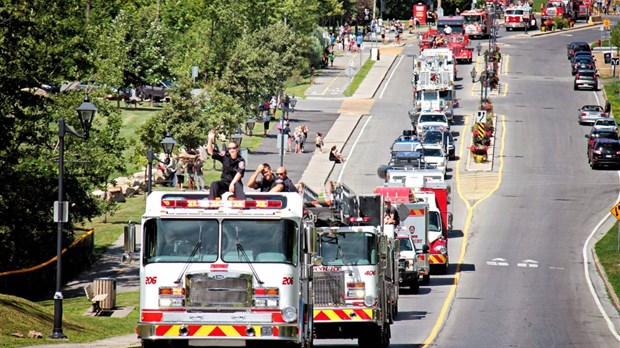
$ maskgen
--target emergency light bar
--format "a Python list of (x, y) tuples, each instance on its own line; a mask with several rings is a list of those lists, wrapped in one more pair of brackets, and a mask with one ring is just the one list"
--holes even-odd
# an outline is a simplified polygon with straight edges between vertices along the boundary
[(170, 208), (191, 209), (195, 208), (208, 209), (228, 208), (237, 209), (277, 209), (282, 208), (282, 201), (278, 200), (216, 200), (194, 199), (162, 199), (161, 204), (162, 208)]

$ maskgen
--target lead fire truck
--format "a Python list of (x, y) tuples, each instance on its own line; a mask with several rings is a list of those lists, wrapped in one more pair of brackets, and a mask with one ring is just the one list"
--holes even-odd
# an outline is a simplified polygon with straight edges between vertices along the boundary
[(491, 34), (491, 31), (495, 23), (493, 23), (493, 17), (489, 13), (482, 9), (475, 9), (473, 10), (468, 10), (461, 13), (464, 19), (464, 25), (465, 33), (471, 37), (476, 37), (480, 38), (487, 37)]
[(310, 215), (315, 222), (318, 241), (317, 256), (318, 261), (313, 268), (313, 289), (314, 303), (313, 320), (315, 338), (323, 339), (340, 338), (357, 338), (360, 347), (376, 348), (389, 346), (391, 334), (390, 326), (398, 312), (398, 264), (394, 256), (398, 251), (398, 243), (384, 231), (382, 198), (378, 195), (356, 196), (346, 185), (338, 184), (333, 191), (333, 204), (328, 208), (314, 202), (306, 205)]
[(204, 192), (153, 192), (147, 197), (146, 210), (141, 222), (142, 248), (140, 254), (140, 317), (136, 331), (144, 347), (202, 345), (243, 346), (262, 341), (269, 346), (282, 341), (298, 347), (311, 347), (313, 338), (313, 307), (311, 290), (312, 268), (312, 255), (317, 241), (312, 221), (304, 221), (303, 197), (296, 193), (248, 193), (245, 200), (210, 200)]

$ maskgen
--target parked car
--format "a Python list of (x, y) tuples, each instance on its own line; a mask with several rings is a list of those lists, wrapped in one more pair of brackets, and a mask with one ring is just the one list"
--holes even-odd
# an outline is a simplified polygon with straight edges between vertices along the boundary
[(579, 52), (575, 52), (574, 56), (571, 59), (571, 63), (574, 63), (577, 59), (586, 58), (593, 58), (593, 57), (590, 51), (577, 51)]
[(575, 76), (574, 83), (574, 90), (580, 89), (584, 87), (597, 91), (598, 89), (598, 73), (594, 70), (582, 70), (577, 72)]
[(157, 85), (143, 85), (137, 88), (138, 93), (140, 98), (144, 100), (152, 100), (155, 102), (159, 102), (163, 101), (168, 102), (170, 101), (170, 97), (168, 94), (168, 90), (174, 87), (174, 85), (171, 81), (159, 80)]
[(618, 125), (614, 119), (610, 117), (606, 117), (604, 118), (600, 118), (595, 121), (593, 125), (594, 130), (595, 129), (604, 130), (609, 130), (613, 131), (617, 133), (618, 131)]
[(593, 143), (588, 152), (588, 161), (592, 169), (594, 169), (602, 165), (620, 166), (620, 141), (612, 139), (604, 138), (597, 138)]
[(571, 68), (571, 72), (573, 76), (576, 75), (577, 72), (581, 70), (596, 70), (595, 60), (591, 57), (577, 56), (577, 57), (573, 62)]
[(570, 42), (567, 46), (567, 57), (570, 61), (571, 60), (576, 52), (583, 51), (591, 52), (591, 48), (588, 42), (580, 41), (572, 41), (574, 42)]
[(578, 111), (578, 122), (580, 125), (587, 124), (593, 124), (598, 119), (602, 117), (607, 117), (608, 115), (604, 112), (604, 108), (599, 105), (583, 105)]
[(588, 154), (590, 150), (596, 139), (603, 138), (615, 140), (620, 140), (618, 133), (614, 131), (607, 129), (599, 129), (591, 128), (590, 133), (585, 135), (586, 139), (588, 139), (587, 152)]

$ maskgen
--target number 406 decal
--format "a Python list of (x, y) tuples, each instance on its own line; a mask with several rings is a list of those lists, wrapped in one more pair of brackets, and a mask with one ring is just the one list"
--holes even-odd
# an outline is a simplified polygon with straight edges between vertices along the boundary
[(364, 275), (371, 276), (372, 276), (376, 275), (376, 271), (374, 270), (369, 270), (365, 272)]
[(157, 276), (147, 276), (145, 279), (145, 284), (156, 284), (157, 282)]

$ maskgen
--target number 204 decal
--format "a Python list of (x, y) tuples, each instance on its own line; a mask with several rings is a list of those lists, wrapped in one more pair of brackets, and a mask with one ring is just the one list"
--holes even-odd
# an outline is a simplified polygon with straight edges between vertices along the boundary
[(145, 284), (149, 285), (150, 284), (156, 284), (157, 282), (157, 276), (147, 276), (145, 279)]

